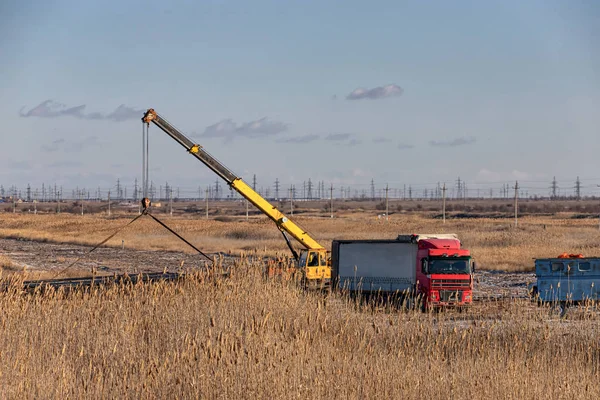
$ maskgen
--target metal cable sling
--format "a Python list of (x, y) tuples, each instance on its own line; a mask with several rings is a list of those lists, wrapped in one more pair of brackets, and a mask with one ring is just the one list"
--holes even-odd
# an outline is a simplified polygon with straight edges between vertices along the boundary
[(149, 209), (151, 205), (151, 202), (149, 198), (145, 197), (141, 201), (143, 209), (142, 214), (148, 215), (154, 220), (162, 226), (196, 251), (203, 256), (213, 263), (214, 266), (215, 260), (211, 258), (196, 247), (184, 238), (169, 227), (149, 212)]
[(126, 224), (120, 227), (112, 234), (92, 248), (91, 250), (79, 257), (73, 262), (63, 269), (52, 275), (51, 280), (62, 274), (82, 259), (107, 242), (123, 229), (130, 225), (144, 215), (148, 215), (154, 220), (174, 235), (196, 251), (208, 260), (215, 264), (215, 259), (211, 259), (211, 258), (165, 224), (149, 212), (149, 208), (151, 204), (150, 198), (146, 197), (150, 195), (148, 186), (149, 176), (149, 124), (142, 124), (142, 173), (143, 197), (141, 201), (143, 210), (139, 215)]
[(151, 213), (147, 212), (145, 213), (149, 216), (166, 229), (192, 248), (200, 254), (206, 258), (214, 264), (214, 259), (212, 259), (180, 235), (174, 231), (153, 215)]
[(165, 224), (153, 215), (149, 213), (148, 208), (150, 204), (150, 200), (145, 197), (142, 201), (142, 206), (144, 207), (144, 211), (126, 224), (118, 228), (115, 232), (99, 243), (86, 253), (78, 258), (66, 267), (53, 275), (50, 280), (54, 279), (65, 272), (72, 267), (79, 261), (84, 258), (114, 237), (114, 236), (140, 218), (145, 215), (150, 216), (155, 221), (196, 251), (208, 260), (214, 265), (216, 261), (210, 257)]
[(83, 255), (79, 257), (73, 262), (63, 269), (54, 274), (50, 279), (54, 279), (69, 269), (78, 262), (82, 259), (87, 256), (116, 235), (118, 233), (144, 215), (143, 213), (137, 216), (126, 224), (120, 227), (112, 234), (102, 241), (96, 245), (89, 251)]

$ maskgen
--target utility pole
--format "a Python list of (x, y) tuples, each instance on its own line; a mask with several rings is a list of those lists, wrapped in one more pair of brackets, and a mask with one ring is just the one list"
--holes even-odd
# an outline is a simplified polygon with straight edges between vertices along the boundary
[(293, 193), (294, 195), (293, 185), (291, 185), (290, 188), (290, 197), (289, 195), (290, 201), (290, 213), (292, 217), (293, 215)]
[(371, 182), (371, 200), (375, 200), (375, 188), (374, 179), (372, 179)]
[(122, 200), (122, 189), (120, 183), (120, 179), (117, 179), (116, 189), (117, 193), (117, 198), (118, 200)]
[(209, 217), (208, 200), (208, 186), (205, 190), (205, 201), (206, 219), (210, 218)]
[(112, 215), (111, 214), (111, 205), (110, 190), (108, 192), (108, 216)]
[(170, 212), (170, 216), (174, 215), (173, 214), (173, 191), (171, 186), (169, 189), (169, 200)]
[(389, 221), (389, 214), (388, 199), (388, 195), (389, 187), (387, 183), (386, 185), (385, 192), (385, 196), (386, 214), (386, 221)]
[(334, 217), (333, 212), (333, 184), (331, 184), (330, 187), (330, 206), (331, 218), (333, 218)]
[(515, 228), (517, 227), (518, 221), (518, 191), (519, 187), (518, 182), (518, 181), (515, 182), (514, 191), (515, 189), (514, 199), (514, 212), (515, 224)]
[(558, 187), (556, 179), (556, 177), (554, 176), (551, 184), (552, 194), (552, 199), (555, 200), (556, 200), (557, 196), (557, 191)]
[(81, 206), (81, 214), (83, 217), (84, 213), (83, 198), (83, 191), (80, 191), (79, 195)]
[(444, 225), (445, 223), (445, 219), (446, 201), (446, 185), (444, 182), (442, 189), (442, 196), (443, 220)]
[(577, 176), (575, 188), (575, 196), (577, 201), (581, 200), (581, 190), (580, 192), (581, 187), (581, 183), (579, 177), (580, 176)]

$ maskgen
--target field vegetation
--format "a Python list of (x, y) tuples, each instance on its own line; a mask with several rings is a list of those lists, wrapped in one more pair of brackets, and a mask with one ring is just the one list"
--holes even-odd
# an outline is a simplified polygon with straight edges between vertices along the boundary
[(111, 287), (71, 293), (51, 292), (23, 295), (16, 287), (0, 294), (0, 386), (5, 398), (41, 397), (78, 398), (417, 398), (599, 398), (600, 350), (598, 343), (599, 320), (595, 314), (578, 314), (562, 320), (545, 308), (533, 309), (523, 302), (488, 303), (483, 310), (465, 315), (451, 312), (434, 314), (361, 306), (341, 296), (305, 293), (290, 284), (263, 280), (259, 262), (247, 259), (239, 261), (228, 280), (202, 272), (179, 283)]
[[(225, 215), (217, 220), (181, 215), (158, 217), (206, 252), (224, 251), (240, 255), (227, 279), (211, 271), (200, 271), (177, 282), (97, 287), (69, 292), (50, 290), (24, 294), (21, 290), (22, 273), (2, 274), (0, 297), (0, 398), (244, 398), (507, 398), (600, 399), (600, 315), (593, 304), (562, 316), (550, 308), (538, 307), (526, 300), (502, 300), (478, 303), (468, 312), (425, 313), (371, 304), (360, 304), (342, 294), (306, 293), (290, 282), (263, 279), (264, 257), (286, 252), (285, 244), (273, 223), (260, 216)], [(477, 258), (481, 269), (531, 270), (533, 257), (553, 256), (566, 251), (600, 256), (597, 220), (572, 218), (571, 214), (524, 217), (516, 229), (509, 218), (452, 218), (444, 224), (432, 213), (396, 214), (388, 221), (373, 214), (349, 210), (333, 219), (316, 212), (293, 217), (327, 247), (333, 238), (392, 238), (401, 233), (456, 233)], [(136, 213), (113, 216), (54, 214), (31, 215), (0, 213), (0, 237), (61, 243), (96, 244), (130, 220)], [(108, 245), (149, 250), (184, 250), (185, 246), (145, 216), (116, 236)], [(0, 255), (0, 264), (5, 271), (19, 271), (8, 255)]]

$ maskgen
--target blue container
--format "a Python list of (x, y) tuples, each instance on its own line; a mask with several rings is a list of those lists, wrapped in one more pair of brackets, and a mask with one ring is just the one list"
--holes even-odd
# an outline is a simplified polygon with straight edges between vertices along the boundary
[(589, 300), (598, 300), (600, 280), (600, 257), (587, 257), (585, 258), (547, 258), (535, 260), (535, 269), (537, 280), (537, 284), (534, 288), (534, 293), (541, 302), (563, 302), (567, 301), (578, 302)]

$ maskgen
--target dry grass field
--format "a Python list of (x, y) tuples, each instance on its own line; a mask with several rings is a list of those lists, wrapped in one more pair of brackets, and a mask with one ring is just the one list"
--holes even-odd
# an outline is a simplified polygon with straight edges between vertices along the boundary
[(600, 348), (598, 344), (599, 318), (594, 314), (582, 314), (562, 320), (545, 309), (532, 309), (522, 302), (489, 303), (484, 311), (465, 315), (453, 313), (427, 314), (361, 307), (341, 297), (304, 293), (292, 286), (262, 279), (259, 265), (242, 260), (228, 280), (213, 279), (201, 273), (180, 283), (114, 287), (86, 292), (22, 295), (15, 290), (0, 294), (0, 386), (3, 398), (355, 398), (508, 398), (597, 399), (600, 394)]
[[(243, 257), (237, 261), (228, 280), (201, 271), (182, 282), (96, 288), (71, 292), (20, 293), (18, 273), (4, 279), (7, 290), (0, 292), (0, 394), (2, 398), (429, 398), (600, 399), (600, 315), (593, 309), (576, 311), (561, 319), (555, 312), (523, 300), (507, 300), (479, 304), (468, 312), (423, 313), (359, 305), (337, 293), (326, 296), (316, 293), (305, 293), (292, 284), (263, 280), (261, 259)], [(600, 255), (597, 221), (571, 218), (567, 215), (522, 218), (516, 230), (509, 219), (453, 219), (444, 224), (426, 215), (394, 215), (389, 223), (360, 213), (349, 213), (333, 219), (310, 215), (294, 218), (326, 246), (334, 238), (391, 238), (400, 233), (456, 232), (484, 269), (530, 270), (533, 257), (552, 256), (566, 251)], [(279, 232), (265, 218), (226, 217), (219, 221), (163, 216), (165, 222), (204, 251), (243, 254), (258, 248), (263, 255), (287, 252)], [(129, 221), (131, 216), (108, 218), (97, 216), (0, 214), (0, 237), (21, 238), (53, 242), (95, 244)], [(184, 246), (146, 216), (115, 237), (108, 245), (157, 250), (181, 250)], [(4, 255), (0, 262), (10, 268), (12, 261)]]

